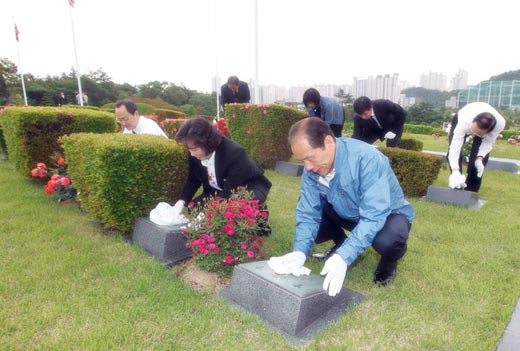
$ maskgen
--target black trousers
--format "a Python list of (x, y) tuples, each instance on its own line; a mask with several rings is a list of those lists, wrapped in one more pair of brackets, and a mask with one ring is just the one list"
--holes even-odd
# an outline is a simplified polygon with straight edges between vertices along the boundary
[[(466, 182), (467, 186), (466, 186), (465, 190), (474, 192), (478, 192), (481, 186), (482, 178), (477, 176), (478, 171), (475, 166), (475, 162), (478, 155), (478, 152), (482, 142), (482, 138), (478, 136), (473, 136), (473, 140), (469, 157), (468, 162), (467, 175)], [(449, 135), (449, 145), (451, 145), (455, 128), (458, 122), (458, 113), (453, 118), (451, 127)], [(459, 168), (462, 173), (463, 154), (463, 150), (466, 140), (464, 140), (464, 144), (461, 148), (460, 154), (458, 162)], [(484, 166), (486, 166), (488, 162), (489, 158), (489, 153), (484, 157), (483, 162)], [(449, 151), (448, 149), (447, 157), (449, 157)], [(451, 170), (451, 164), (450, 166), (450, 172)]]
[(342, 136), (343, 124), (331, 124), (329, 125), (335, 136), (336, 137), (338, 138)]
[[(403, 214), (390, 214), (387, 219), (383, 227), (376, 235), (372, 243), (372, 247), (382, 256), (377, 269), (383, 270), (388, 266), (395, 267), (395, 263), (406, 253), (407, 247), (407, 242), (411, 225)], [(358, 222), (347, 220), (340, 217), (329, 203), (325, 203), (322, 212), (322, 218), (318, 232), (316, 243), (324, 242), (332, 239), (338, 246), (342, 244), (346, 238), (343, 228), (351, 232), (358, 224)]]

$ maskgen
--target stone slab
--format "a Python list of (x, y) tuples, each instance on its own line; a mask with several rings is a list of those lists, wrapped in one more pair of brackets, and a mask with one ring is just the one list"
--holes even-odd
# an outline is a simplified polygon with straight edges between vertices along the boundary
[(494, 160), (488, 160), (488, 162), (485, 169), (489, 169), (500, 170), (513, 173), (517, 173), (518, 171), (518, 167), (515, 163), (511, 162), (502, 161)]
[(290, 162), (282, 161), (277, 161), (275, 167), (275, 171), (281, 173), (290, 175), (295, 176), (301, 176), (303, 173), (304, 167), (302, 164), (298, 164)]
[(520, 300), (518, 300), (515, 308), (513, 311), (511, 318), (497, 347), (497, 351), (520, 351)]
[(449, 204), (459, 206), (463, 206), (467, 208), (474, 209), (478, 210), (484, 205), (485, 201), (480, 199), (477, 193), (469, 191), (462, 190), (436, 186), (432, 185), (428, 187), (427, 192), (426, 199), (435, 202)]
[(308, 276), (279, 275), (270, 270), (266, 260), (236, 265), (230, 287), (221, 291), (219, 294), (232, 305), (252, 313), (258, 316), (283, 335), (288, 341), (296, 344), (308, 341), (324, 328), (343, 315), (348, 308), (358, 303), (364, 299), (363, 295), (344, 287), (337, 296), (331, 297), (322, 289), (323, 277), (312, 273)]
[(170, 266), (178, 263), (192, 256), (191, 251), (186, 248), (186, 239), (182, 234), (183, 227), (180, 225), (162, 226), (154, 223), (147, 217), (139, 217), (136, 221), (132, 237), (132, 243), (141, 247), (151, 255), (158, 259), (162, 264)]

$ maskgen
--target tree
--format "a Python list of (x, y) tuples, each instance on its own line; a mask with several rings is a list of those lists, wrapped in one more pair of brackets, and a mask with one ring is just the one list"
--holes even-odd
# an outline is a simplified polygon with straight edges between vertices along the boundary
[(20, 81), (17, 72), (17, 66), (7, 58), (0, 58), (0, 105), (6, 105), (12, 103), (12, 99), (11, 96), (13, 96), (17, 93), (21, 92), (21, 90), (18, 86), (20, 85)]
[(409, 97), (415, 97), (417, 102), (425, 102), (431, 104), (435, 108), (443, 108), (445, 105), (445, 101), (448, 100), (452, 96), (456, 96), (458, 91), (456, 90), (448, 92), (430, 89), (428, 89), (421, 87), (413, 87), (403, 90), (402, 93)]
[(215, 116), (217, 112), (216, 101), (216, 93), (211, 94), (197, 93), (190, 98), (189, 103), (195, 107), (195, 114), (200, 115), (204, 115)]
[(343, 89), (341, 89), (341, 87), (335, 95), (339, 100), (341, 104), (345, 105), (354, 103), (353, 102), (353, 96), (349, 93), (345, 93)]
[(421, 102), (410, 107), (407, 112), (407, 123), (416, 124), (430, 125), (434, 124), (437, 125), (441, 125), (444, 120), (444, 115), (434, 108), (432, 104), (425, 102)]

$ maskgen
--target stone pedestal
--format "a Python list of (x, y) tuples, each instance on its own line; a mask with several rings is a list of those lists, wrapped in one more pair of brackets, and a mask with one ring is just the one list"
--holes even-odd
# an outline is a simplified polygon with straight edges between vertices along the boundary
[(186, 248), (186, 239), (182, 234), (182, 227), (179, 225), (165, 226), (161, 226), (154, 223), (147, 217), (139, 217), (136, 221), (132, 237), (132, 242), (146, 250), (151, 255), (158, 259), (162, 264), (170, 266), (191, 257), (192, 254), (190, 250)]
[(463, 190), (453, 189), (446, 187), (440, 187), (432, 185), (428, 187), (426, 198), (431, 201), (459, 206), (463, 206), (467, 208), (479, 210), (484, 204), (486, 201), (479, 199), (478, 193)]
[(220, 294), (231, 304), (257, 315), (279, 331), (290, 341), (297, 342), (307, 341), (318, 332), (345, 313), (346, 309), (358, 303), (363, 299), (362, 295), (344, 287), (338, 296), (330, 297), (322, 287), (324, 277), (312, 273), (308, 276), (296, 277), (292, 275), (278, 275), (271, 270), (265, 261), (260, 261), (237, 265), (234, 270), (231, 285)]
[(278, 161), (276, 162), (275, 171), (277, 172), (294, 176), (301, 176), (303, 173), (304, 167), (302, 164), (298, 164), (284, 161)]
[(517, 173), (518, 171), (518, 167), (515, 163), (511, 162), (494, 160), (488, 160), (488, 162), (486, 166), (486, 169), (491, 169), (500, 170), (513, 173)]

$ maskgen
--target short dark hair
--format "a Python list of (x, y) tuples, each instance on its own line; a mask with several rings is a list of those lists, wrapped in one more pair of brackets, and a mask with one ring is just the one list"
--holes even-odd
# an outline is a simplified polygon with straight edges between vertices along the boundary
[(309, 145), (313, 148), (323, 148), (325, 145), (325, 139), (328, 135), (335, 139), (335, 136), (329, 125), (320, 118), (318, 117), (310, 117), (301, 120), (292, 125), (289, 132), (288, 141), (291, 146), (297, 137), (303, 136), (308, 141)]
[(227, 84), (230, 85), (230, 84), (239, 85), (239, 80), (237, 76), (230, 76), (228, 79)]
[(487, 132), (491, 132), (494, 128), (496, 125), (496, 119), (491, 113), (487, 112), (483, 112), (479, 114), (473, 119), (473, 122), (476, 122), (479, 128), (480, 128), (487, 131)]
[(364, 112), (372, 109), (372, 103), (371, 99), (365, 96), (361, 96), (355, 100), (353, 104), (353, 108), (356, 114), (360, 115), (364, 113)]
[(222, 139), (222, 135), (211, 124), (206, 118), (190, 118), (182, 124), (175, 136), (176, 141), (185, 145), (189, 144), (195, 147), (199, 147), (209, 154), (215, 151), (219, 145)]
[(321, 97), (319, 91), (314, 88), (309, 88), (304, 92), (303, 97), (303, 102), (306, 107), (309, 102), (310, 102), (314, 103), (317, 108), (320, 104), (320, 99)]
[(129, 113), (133, 115), (136, 111), (138, 111), (137, 105), (132, 101), (128, 99), (122, 99), (124, 100), (120, 100), (115, 103), (115, 108), (118, 108), (124, 105), (126, 109)]

